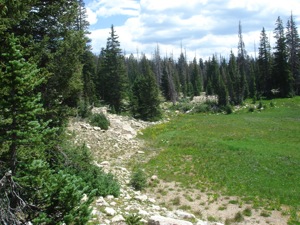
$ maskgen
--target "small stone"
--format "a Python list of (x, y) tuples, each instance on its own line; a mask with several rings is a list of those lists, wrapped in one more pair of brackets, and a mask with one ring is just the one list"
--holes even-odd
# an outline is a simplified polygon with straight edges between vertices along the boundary
[(157, 201), (153, 198), (148, 198), (148, 201), (151, 203), (155, 203)]
[(139, 195), (134, 197), (135, 199), (143, 202), (147, 200), (149, 198), (145, 195)]
[(112, 208), (108, 207), (107, 206), (104, 210), (105, 213), (110, 216), (114, 216), (116, 213), (116, 211)]
[(90, 128), (91, 127), (87, 124), (80, 124), (81, 128), (86, 129), (86, 130)]
[(149, 214), (147, 211), (143, 210), (139, 210), (138, 214), (142, 216), (148, 216)]
[(209, 225), (208, 222), (200, 220), (195, 224), (198, 225)]
[(110, 205), (112, 206), (116, 206), (117, 203), (115, 202), (111, 202)]
[(109, 166), (111, 164), (107, 161), (104, 161), (100, 163), (100, 166)]
[(145, 154), (145, 152), (143, 151), (137, 151), (138, 154)]
[(96, 131), (101, 131), (101, 128), (99, 127), (94, 127), (92, 128)]
[(152, 209), (158, 211), (162, 208), (161, 207), (156, 205), (152, 205)]
[(173, 224), (180, 225), (194, 225), (191, 222), (179, 220), (171, 218), (169, 218), (161, 216), (152, 216), (148, 221), (148, 225), (175, 225)]
[(113, 216), (112, 221), (113, 223), (117, 222), (121, 222), (125, 221), (124, 217), (122, 215), (118, 215), (114, 217)]
[(114, 196), (112, 195), (108, 195), (107, 194), (106, 199), (110, 200), (114, 199)]
[(105, 201), (103, 197), (99, 197), (96, 201), (96, 205), (99, 206), (108, 206), (109, 204)]
[(154, 181), (158, 180), (158, 176), (157, 175), (153, 175), (152, 177), (151, 175), (151, 180)]
[(189, 213), (179, 210), (178, 210), (175, 212), (178, 217), (184, 219), (195, 219), (195, 215)]
[(86, 202), (88, 200), (88, 196), (85, 194), (83, 194), (83, 196), (81, 200), (81, 202)]

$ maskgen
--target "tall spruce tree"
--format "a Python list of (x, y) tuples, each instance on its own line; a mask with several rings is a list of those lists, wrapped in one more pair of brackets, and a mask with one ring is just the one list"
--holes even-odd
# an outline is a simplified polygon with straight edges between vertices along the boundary
[(258, 91), (260, 94), (269, 95), (271, 92), (272, 87), (271, 72), (271, 64), (272, 60), (271, 53), (271, 47), (267, 36), (265, 30), (263, 26), (260, 36), (259, 51), (257, 63), (258, 65), (257, 87)]
[(124, 100), (127, 94), (128, 79), (125, 68), (125, 61), (124, 57), (120, 48), (120, 43), (117, 38), (119, 38), (114, 29), (114, 27), (112, 24), (110, 35), (107, 41), (106, 49), (105, 49), (103, 58), (103, 62), (101, 66), (100, 73), (101, 79), (101, 83), (102, 90), (96, 90), (101, 91), (102, 95), (102, 99), (114, 109), (118, 113), (120, 113), (122, 109), (122, 100)]
[(153, 61), (154, 71), (156, 79), (157, 84), (160, 85), (161, 85), (162, 73), (162, 58), (161, 60), (159, 45), (157, 45), (157, 46), (154, 53)]
[(241, 81), (241, 77), (238, 65), (237, 64), (236, 58), (233, 52), (231, 51), (228, 67), (229, 83), (230, 81), (229, 88), (229, 93), (231, 104), (235, 105), (240, 104), (241, 104), (243, 99), (242, 98), (243, 95), (241, 91), (242, 91), (242, 89), (240, 85)]
[(300, 40), (296, 24), (295, 23), (293, 15), (291, 14), (290, 18), (287, 23), (286, 35), (286, 39), (288, 56), (288, 61), (290, 65), (290, 69), (293, 77), (293, 87), (296, 94), (300, 94)]
[(47, 132), (47, 123), (39, 119), (44, 110), (41, 103), (41, 95), (36, 92), (38, 87), (45, 81), (45, 77), (42, 77), (35, 65), (28, 62), (23, 58), (21, 47), (18, 43), (18, 39), (12, 35), (7, 40), (7, 48), (5, 52), (1, 52), (0, 77), (1, 77), (0, 88), (0, 112), (1, 120), (0, 129), (1, 136), (0, 140), (1, 146), (5, 143), (8, 143), (8, 148), (9, 156), (8, 161), (10, 165), (9, 167), (13, 175), (14, 175), (17, 166), (18, 158), (18, 149), (25, 145), (27, 146), (42, 142), (43, 137)]
[(196, 57), (194, 57), (192, 65), (191, 80), (191, 82), (193, 86), (193, 95), (195, 96), (199, 96), (201, 91), (202, 91), (202, 86), (200, 70), (199, 66), (197, 62)]
[(242, 29), (241, 21), (239, 21), (238, 34), (239, 41), (238, 44), (238, 50), (237, 63), (239, 68), (239, 72), (241, 76), (240, 84), (239, 85), (241, 90), (240, 91), (239, 97), (241, 102), (243, 101), (243, 99), (247, 97), (248, 89), (248, 78), (249, 68), (247, 58), (247, 53), (245, 47), (245, 45), (243, 40)]
[(178, 60), (178, 67), (177, 65), (179, 79), (180, 81), (181, 91), (184, 97), (188, 96), (187, 95), (188, 90), (188, 69), (186, 59), (183, 53), (181, 52), (180, 56)]
[(131, 101), (131, 110), (135, 118), (137, 118), (150, 121), (154, 121), (160, 119), (161, 117), (159, 94), (159, 89), (153, 72), (150, 67), (149, 62), (144, 54), (141, 61), (141, 65), (142, 73), (135, 81), (132, 88)]
[(293, 95), (293, 90), (292, 83), (293, 79), (291, 74), (290, 69), (288, 62), (288, 55), (286, 42), (286, 38), (284, 33), (284, 29), (282, 21), (280, 17), (278, 17), (276, 21), (276, 27), (274, 31), (274, 36), (276, 40), (276, 46), (273, 48), (275, 49), (274, 54), (274, 59), (272, 73), (272, 81), (273, 86), (272, 88), (279, 91), (279, 96), (282, 97), (288, 97)]

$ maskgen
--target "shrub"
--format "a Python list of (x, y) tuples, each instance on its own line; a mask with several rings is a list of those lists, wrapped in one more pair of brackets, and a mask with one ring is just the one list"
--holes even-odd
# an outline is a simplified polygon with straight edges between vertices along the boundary
[(196, 113), (202, 113), (209, 112), (210, 110), (210, 108), (208, 104), (202, 103), (204, 104), (199, 104), (195, 106), (194, 111)]
[(88, 105), (87, 101), (81, 100), (79, 103), (79, 104), (77, 112), (80, 117), (85, 118), (89, 117), (91, 114), (90, 106)]
[(142, 218), (136, 214), (131, 214), (125, 217), (125, 221), (127, 225), (142, 225), (143, 223), (141, 221)]
[(256, 109), (252, 106), (251, 106), (248, 111), (250, 112), (254, 112), (255, 110)]
[[(34, 206), (27, 213), (27, 219), (35, 224), (58, 224), (62, 223), (71, 224), (85, 224), (89, 219), (90, 211), (89, 206), (93, 200), (94, 192), (88, 192), (85, 182), (78, 176), (66, 172), (62, 170), (56, 171), (50, 168), (49, 164), (41, 160), (33, 160), (29, 165), (23, 165), (21, 172), (17, 175), (16, 179), (22, 187), (21, 197), (26, 200), (28, 204)], [(84, 202), (81, 202), (84, 193), (88, 193), (88, 200)]]
[(236, 214), (234, 218), (234, 222), (241, 222), (245, 219), (244, 218), (241, 212), (240, 212), (236, 213)]
[(248, 217), (252, 215), (252, 212), (250, 208), (248, 206), (245, 210), (244, 208), (243, 215), (248, 216)]
[[(120, 193), (120, 185), (117, 180), (113, 176), (113, 175), (109, 173), (105, 173), (99, 168), (95, 165), (92, 164), (92, 156), (89, 149), (84, 145), (80, 147), (68, 148), (65, 147), (64, 153), (69, 161), (60, 162), (59, 165), (60, 168), (65, 170), (72, 174), (74, 174), (82, 178), (88, 188), (89, 192), (94, 190), (97, 196), (102, 196), (113, 195), (116, 197), (118, 197)], [(66, 160), (65, 158), (61, 160)]]
[(110, 125), (110, 122), (109, 121), (103, 113), (99, 113), (101, 114), (92, 114), (92, 117), (91, 115), (89, 121), (91, 125), (100, 127), (102, 129), (107, 130)]
[(227, 114), (232, 114), (233, 113), (233, 109), (231, 105), (230, 104), (226, 104), (228, 105), (224, 106), (224, 110), (226, 113)]
[(144, 189), (147, 185), (147, 179), (145, 174), (143, 170), (139, 168), (135, 170), (134, 170), (131, 177), (130, 183), (132, 187), (136, 190), (140, 190)]

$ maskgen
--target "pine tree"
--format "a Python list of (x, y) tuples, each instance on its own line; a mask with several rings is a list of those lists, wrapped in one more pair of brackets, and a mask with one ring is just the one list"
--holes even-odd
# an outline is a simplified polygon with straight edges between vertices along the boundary
[(21, 155), (27, 155), (27, 158), (44, 157), (45, 145), (45, 139), (53, 130), (47, 128), (48, 123), (40, 119), (44, 111), (41, 101), (41, 95), (37, 91), (37, 87), (41, 85), (45, 80), (41, 75), (35, 64), (30, 63), (23, 58), (21, 47), (18, 43), (18, 39), (12, 34), (5, 39), (6, 43), (5, 48), (1, 50), (0, 73), (0, 142), (0, 161), (3, 162), (1, 172), (0, 197), (0, 221), (6, 224), (16, 224), (24, 214), (23, 210), (27, 203), (19, 195), (20, 189), (13, 180), (18, 172), (19, 163), (24, 163), (21, 159)]
[(300, 50), (300, 40), (297, 28), (292, 13), (287, 23), (287, 27), (286, 38), (288, 57), (288, 61), (290, 65), (290, 69), (293, 77), (293, 87), (296, 94), (300, 94), (300, 56), (299, 58)]
[(18, 150), (23, 146), (33, 146), (37, 143), (41, 143), (44, 135), (46, 135), (48, 131), (46, 128), (48, 124), (39, 119), (44, 110), (41, 103), (41, 95), (35, 91), (46, 79), (39, 74), (39, 71), (35, 65), (28, 62), (23, 58), (20, 45), (18, 45), (18, 39), (11, 35), (7, 40), (7, 47), (6, 51), (1, 53), (0, 87), (0, 115), (1, 119), (0, 128), (0, 143), (3, 147), (4, 143), (8, 144), (8, 155), (9, 167), (13, 175), (15, 174), (18, 160)]
[(140, 74), (139, 64), (137, 60), (137, 59), (134, 58), (133, 54), (130, 54), (129, 58), (126, 59), (126, 63), (128, 76), (130, 87), (138, 77)]
[(259, 93), (262, 94), (269, 95), (271, 92), (272, 85), (271, 76), (271, 62), (272, 58), (271, 57), (271, 48), (267, 35), (266, 36), (265, 28), (263, 28), (260, 35), (259, 52), (257, 63), (258, 63), (258, 67), (257, 88)]
[(187, 69), (187, 64), (186, 59), (183, 53), (181, 52), (180, 56), (178, 60), (178, 74), (180, 82), (181, 90), (182, 93), (185, 98), (187, 96), (188, 88), (188, 78)]
[(153, 61), (154, 67), (154, 71), (156, 79), (156, 81), (159, 86), (161, 85), (162, 73), (162, 61), (160, 56), (160, 52), (159, 45), (157, 45), (156, 49), (155, 49)]
[(231, 52), (229, 62), (228, 67), (229, 83), (230, 81), (229, 88), (229, 93), (231, 104), (236, 105), (241, 103), (240, 94), (241, 96), (240, 89), (241, 78), (240, 74), (239, 69), (236, 62), (236, 58), (233, 52)]
[(238, 51), (237, 62), (239, 70), (239, 72), (241, 76), (239, 87), (240, 87), (239, 96), (240, 102), (244, 101), (242, 100), (247, 97), (248, 89), (248, 74), (249, 70), (247, 60), (247, 54), (244, 43), (242, 33), (242, 26), (240, 20), (239, 22), (238, 35), (239, 39), (238, 46)]
[(119, 37), (116, 34), (113, 26), (111, 26), (111, 30), (109, 38), (107, 39), (107, 43), (106, 48), (104, 52), (103, 63), (100, 71), (101, 79), (102, 95), (102, 99), (108, 104), (118, 113), (120, 113), (122, 109), (122, 100), (124, 100), (126, 96), (127, 92), (128, 79), (125, 68), (125, 61), (124, 57), (120, 48), (120, 43), (118, 40)]
[(141, 61), (142, 75), (137, 78), (134, 83), (132, 88), (131, 105), (131, 109), (134, 117), (137, 118), (150, 121), (154, 121), (161, 118), (161, 112), (159, 106), (160, 102), (159, 97), (159, 91), (154, 74), (151, 70), (149, 63), (145, 55), (144, 55)]
[(87, 30), (87, 23), (84, 17), (85, 11), (82, 1), (74, 0), (43, 0), (41, 1), (31, 1), (33, 2), (28, 11), (27, 17), (11, 28), (10, 32), (14, 33), (23, 38), (20, 38), (22, 46), (26, 46), (24, 56), (32, 61), (36, 62), (37, 66), (48, 73), (52, 74), (44, 85), (40, 88), (44, 105), (48, 112), (47, 117), (53, 120), (52, 124), (61, 126), (66, 116), (65, 106), (76, 107), (79, 101), (82, 91), (83, 86), (82, 81), (82, 63), (80, 59), (85, 50), (88, 39), (86, 38)]
[(197, 62), (196, 58), (195, 56), (192, 64), (191, 81), (191, 82), (193, 86), (193, 91), (194, 91), (193, 95), (195, 96), (199, 96), (201, 91), (202, 91), (202, 84), (200, 75), (199, 66)]
[(282, 97), (288, 97), (293, 95), (293, 91), (292, 82), (293, 81), (288, 62), (288, 56), (286, 42), (286, 38), (284, 32), (283, 24), (281, 19), (279, 16), (276, 22), (276, 27), (274, 31), (274, 36), (276, 40), (276, 46), (273, 48), (275, 49), (274, 54), (274, 60), (272, 72), (273, 89), (279, 91), (279, 96)]

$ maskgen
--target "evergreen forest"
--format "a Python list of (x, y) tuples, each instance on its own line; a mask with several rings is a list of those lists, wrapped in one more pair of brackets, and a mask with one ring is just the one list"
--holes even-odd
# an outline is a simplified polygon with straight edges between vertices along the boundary
[[(255, 101), (262, 99), (291, 98), (300, 94), (300, 39), (293, 14), (286, 23), (279, 16), (274, 24), (275, 45), (272, 46), (264, 28), (261, 31), (257, 58), (248, 55), (244, 44), (241, 23), (237, 25), (237, 56), (232, 51), (229, 58), (213, 55), (207, 60), (195, 58), (188, 62), (184, 49), (177, 60), (171, 55), (162, 58), (158, 44), (151, 58), (143, 54), (137, 56), (124, 54), (120, 46), (119, 37), (113, 25), (107, 37), (107, 44), (101, 49), (92, 50), (88, 36), (89, 25), (83, 0), (30, 0), (24, 1), (0, 0), (0, 162), (0, 224), (23, 224), (30, 221), (34, 224), (86, 224), (90, 217), (91, 210), (89, 206), (96, 196), (120, 195), (120, 186), (111, 173), (105, 173), (93, 164), (93, 157), (86, 146), (71, 146), (65, 134), (66, 126), (70, 117), (78, 116), (84, 118), (89, 117), (92, 106), (107, 105), (112, 113), (124, 114), (146, 121), (157, 121), (163, 118), (164, 113), (161, 107), (162, 102), (168, 101), (175, 105), (183, 99), (190, 100), (199, 95), (218, 96), (213, 107), (223, 110), (239, 105), (249, 98)], [(88, 200), (81, 201), (85, 193)], [(95, 55), (92, 51), (99, 51), (100, 55)]]

